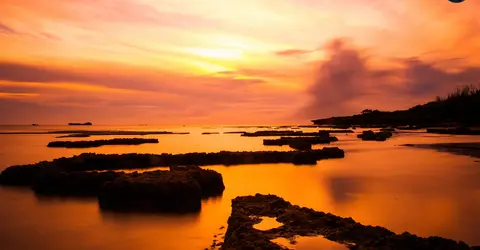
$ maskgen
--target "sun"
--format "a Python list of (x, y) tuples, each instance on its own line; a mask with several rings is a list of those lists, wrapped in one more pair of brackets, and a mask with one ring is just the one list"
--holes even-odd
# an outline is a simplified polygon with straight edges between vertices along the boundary
[(213, 58), (229, 60), (239, 60), (243, 58), (244, 51), (240, 49), (234, 49), (218, 48), (212, 49), (208, 48), (196, 48), (194, 49), (189, 49), (188, 52), (192, 53), (192, 54), (200, 56), (209, 58)]

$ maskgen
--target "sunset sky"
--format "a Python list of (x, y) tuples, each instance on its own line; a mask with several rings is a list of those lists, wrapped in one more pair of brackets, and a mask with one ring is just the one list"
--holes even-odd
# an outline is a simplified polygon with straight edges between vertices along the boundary
[(469, 0), (457, 5), (444, 0), (224, 0), (1, 0), (0, 5), (0, 124), (60, 124), (89, 121), (95, 124), (235, 124), (306, 123), (313, 118), (357, 113), (366, 108), (386, 110), (405, 108), (434, 99), (436, 95), (443, 95), (457, 86), (480, 83), (480, 0)]

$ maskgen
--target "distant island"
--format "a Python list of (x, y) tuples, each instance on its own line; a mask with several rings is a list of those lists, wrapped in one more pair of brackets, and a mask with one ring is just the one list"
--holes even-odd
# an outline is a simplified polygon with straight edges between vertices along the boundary
[(93, 124), (90, 122), (87, 122), (83, 123), (68, 123), (69, 126), (90, 126)]
[(367, 109), (363, 110), (360, 114), (350, 116), (334, 117), (312, 120), (315, 125), (348, 126), (377, 127), (392, 127), (417, 128), (440, 127), (453, 127), (458, 126), (467, 127), (480, 126), (480, 117), (478, 110), (480, 107), (480, 89), (471, 85), (462, 88), (458, 88), (446, 97), (442, 98), (437, 96), (436, 100), (422, 105), (418, 105), (407, 110), (389, 111), (383, 111)]

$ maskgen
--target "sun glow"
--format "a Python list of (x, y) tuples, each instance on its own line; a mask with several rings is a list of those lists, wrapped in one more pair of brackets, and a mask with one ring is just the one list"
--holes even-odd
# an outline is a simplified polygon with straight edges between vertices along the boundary
[(232, 60), (237, 60), (242, 59), (244, 52), (243, 50), (239, 49), (211, 49), (202, 48), (198, 49), (192, 49), (188, 50), (188, 52), (199, 56), (210, 58), (214, 58)]

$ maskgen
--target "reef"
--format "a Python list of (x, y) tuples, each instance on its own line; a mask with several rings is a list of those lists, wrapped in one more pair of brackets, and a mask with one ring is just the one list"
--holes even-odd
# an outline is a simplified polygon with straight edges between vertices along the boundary
[(184, 167), (171, 167), (169, 171), (155, 171), (140, 173), (125, 174), (105, 184), (98, 195), (98, 200), (101, 208), (109, 210), (138, 211), (191, 212), (199, 211), (201, 208), (201, 199), (221, 195), (225, 188), (221, 174), (211, 170), (204, 170), (197, 166), (186, 166)]
[(351, 130), (320, 130), (317, 132), (305, 132), (301, 131), (283, 130), (263, 130), (265, 131), (247, 132), (243, 133), (242, 136), (253, 137), (257, 137), (278, 136), (311, 136), (309, 137), (316, 136), (323, 136), (325, 132), (326, 133), (352, 133), (355, 131)]
[(219, 132), (203, 132), (202, 135), (206, 135), (219, 134)]
[(368, 130), (367, 131), (363, 131), (362, 134), (358, 134), (357, 137), (365, 141), (385, 141), (392, 136), (392, 132), (388, 131), (372, 132), (374, 131)]
[(59, 131), (24, 131), (4, 132), (0, 132), (0, 134), (52, 134), (67, 135), (64, 137), (77, 137), (100, 136), (106, 136), (110, 135), (123, 136), (146, 135), (162, 135), (185, 134), (189, 134), (189, 132), (181, 132), (159, 131), (130, 131), (112, 130), (114, 131), (106, 130), (63, 130)]
[[(224, 242), (220, 244), (220, 249), (287, 249), (271, 241), (280, 237), (292, 239), (298, 236), (322, 236), (329, 240), (344, 244), (346, 248), (353, 249), (418, 250), (464, 250), (473, 249), (465, 243), (439, 237), (432, 237), (424, 238), (408, 233), (397, 234), (383, 227), (362, 225), (351, 218), (344, 218), (328, 213), (321, 212), (311, 209), (294, 205), (277, 196), (256, 194), (255, 196), (247, 196), (237, 197), (232, 200), (232, 211), (228, 221)], [(261, 217), (268, 217), (275, 218), (277, 222), (283, 223), (279, 227), (266, 230), (260, 230), (252, 227), (261, 221)]]
[(311, 150), (312, 148), (312, 144), (310, 142), (302, 140), (290, 140), (292, 141), (288, 142), (288, 146), (293, 149), (300, 150)]
[(67, 135), (58, 136), (55, 138), (86, 138), (91, 136), (87, 134), (69, 134)]
[(155, 167), (168, 166), (196, 165), (200, 166), (213, 165), (226, 165), (224, 166), (247, 164), (282, 163), (292, 163), (297, 165), (308, 164), (306, 165), (315, 164), (319, 160), (333, 158), (344, 158), (344, 151), (336, 147), (325, 147), (321, 149), (302, 151), (265, 151), (243, 152), (232, 152), (224, 151), (213, 153), (162, 154), (157, 155), (153, 154), (102, 154), (86, 153), (67, 158), (63, 157), (49, 161), (43, 161), (35, 164), (11, 166), (4, 170), (0, 175), (0, 185), (34, 186), (38, 179), (42, 178), (46, 171), (53, 169), (60, 172), (115, 170), (130, 169), (143, 169)]
[(186, 212), (197, 212), (201, 208), (201, 199), (222, 195), (225, 188), (221, 174), (212, 170), (206, 170), (196, 166), (172, 166), (169, 171), (153, 171), (140, 173), (136, 172), (131, 173), (108, 171), (104, 172), (94, 171), (73, 171), (63, 168), (46, 164), (31, 165), (32, 166), (10, 167), (0, 174), (0, 184), (30, 187), (37, 195), (46, 196), (79, 197), (97, 197), (100, 207), (106, 210), (137, 211)]
[(108, 145), (138, 145), (148, 143), (159, 143), (158, 139), (152, 138), (113, 138), (115, 139), (102, 140), (80, 141), (53, 141), (48, 143), (47, 147), (51, 147), (72, 148), (85, 148), (98, 147)]
[(90, 122), (87, 122), (83, 123), (68, 123), (69, 126), (89, 126), (94, 125)]

